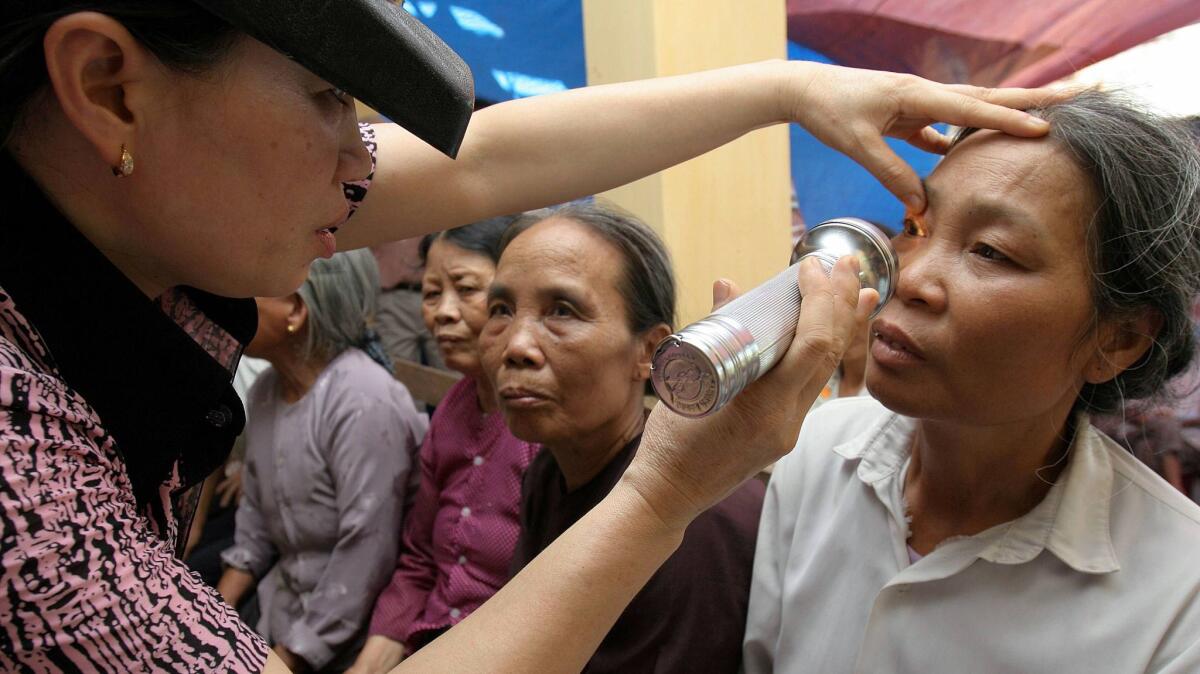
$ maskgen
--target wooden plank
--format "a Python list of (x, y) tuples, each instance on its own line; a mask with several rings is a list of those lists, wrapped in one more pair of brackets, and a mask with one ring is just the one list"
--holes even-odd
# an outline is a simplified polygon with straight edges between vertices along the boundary
[(459, 381), (463, 375), (457, 372), (437, 369), (414, 362), (402, 360), (397, 360), (395, 364), (395, 378), (406, 386), (413, 398), (432, 405), (439, 403), (453, 385)]

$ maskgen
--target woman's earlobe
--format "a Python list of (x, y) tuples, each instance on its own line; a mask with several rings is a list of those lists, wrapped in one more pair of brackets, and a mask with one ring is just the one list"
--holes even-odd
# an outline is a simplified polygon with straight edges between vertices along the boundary
[(1111, 323), (1107, 326), (1101, 328), (1097, 338), (1097, 348), (1084, 374), (1085, 382), (1092, 384), (1101, 384), (1111, 380), (1140, 361), (1149, 349), (1153, 348), (1158, 334), (1162, 327), (1163, 319), (1161, 312), (1151, 309), (1144, 309), (1139, 315), (1133, 318)]

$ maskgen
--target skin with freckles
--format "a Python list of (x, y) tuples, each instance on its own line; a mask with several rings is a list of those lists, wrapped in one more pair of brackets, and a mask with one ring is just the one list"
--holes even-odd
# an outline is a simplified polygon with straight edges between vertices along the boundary
[[(286, 295), (304, 282), (310, 262), (324, 251), (315, 231), (343, 221), (348, 209), (341, 183), (365, 178), (370, 172), (370, 158), (358, 133), (354, 105), (313, 74), (256, 40), (241, 36), (220, 64), (202, 74), (185, 76), (163, 65), (118, 23), (100, 14), (80, 13), (58, 22), (50, 33), (47, 60), (52, 76), (77, 82), (70, 95), (45, 97), (11, 145), (15, 157), (66, 211), (75, 225), (144, 292), (153, 297), (172, 285), (186, 284), (231, 297)], [(123, 142), (136, 160), (133, 175), (115, 180), (108, 168), (116, 162)]]

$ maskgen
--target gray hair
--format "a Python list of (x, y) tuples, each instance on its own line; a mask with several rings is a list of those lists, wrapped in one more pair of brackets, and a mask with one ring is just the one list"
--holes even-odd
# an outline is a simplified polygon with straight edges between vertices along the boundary
[(351, 347), (360, 348), (387, 369), (391, 370), (391, 363), (379, 360), (383, 350), (378, 347), (378, 338), (371, 329), (378, 304), (380, 281), (376, 260), (368, 248), (334, 254), (330, 259), (319, 259), (313, 262), (307, 279), (297, 292), (306, 305), (308, 313), (306, 337), (301, 352), (306, 359), (316, 357), (331, 359)]
[[(1093, 280), (1094, 321), (1132, 319), (1148, 308), (1160, 316), (1163, 322), (1152, 346), (1138, 362), (1106, 383), (1084, 385), (1075, 408), (1101, 414), (1118, 410), (1125, 400), (1165, 395), (1167, 381), (1184, 370), (1193, 359), (1195, 336), (1189, 308), (1200, 289), (1200, 149), (1185, 124), (1149, 112), (1120, 92), (1089, 91), (1080, 93), (1069, 100), (1029, 111), (1051, 123), (1050, 138), (1065, 147), (1090, 179), (1099, 202), (1086, 227), (1088, 258)], [(954, 142), (958, 143), (975, 129), (967, 129)]]

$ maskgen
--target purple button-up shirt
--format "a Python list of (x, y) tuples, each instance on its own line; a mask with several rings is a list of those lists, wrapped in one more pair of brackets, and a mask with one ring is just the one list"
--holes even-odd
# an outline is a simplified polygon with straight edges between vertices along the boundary
[(509, 432), (500, 413), (482, 414), (474, 380), (465, 377), (448, 392), (436, 411), (420, 453), (421, 481), (413, 507), (405, 522), (402, 552), (389, 585), (377, 599), (369, 634), (386, 636), (415, 649), (423, 645), (431, 634), (463, 620), (507, 581), (509, 564), (519, 533), (519, 507), (523, 473), (538, 451), (538, 446), (519, 440)]

